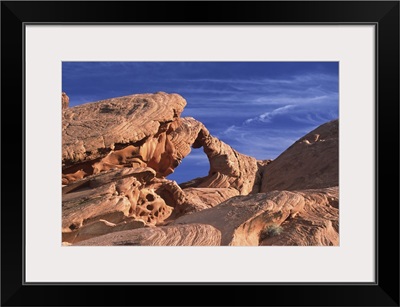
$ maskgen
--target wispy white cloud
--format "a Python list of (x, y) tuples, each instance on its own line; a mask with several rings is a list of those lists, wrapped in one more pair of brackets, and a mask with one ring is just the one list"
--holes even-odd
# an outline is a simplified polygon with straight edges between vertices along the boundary
[(261, 121), (259, 122), (269, 123), (275, 116), (285, 114), (295, 107), (294, 105), (286, 105), (286, 106), (278, 108), (268, 112), (266, 112), (256, 117), (248, 119), (244, 122), (244, 124), (248, 124), (255, 121)]
[(167, 81), (178, 82), (213, 83), (234, 84), (257, 85), (261, 85), (263, 86), (271, 84), (275, 85), (279, 84), (286, 85), (313, 82), (316, 80), (325, 81), (335, 81), (338, 79), (336, 77), (329, 74), (317, 73), (307, 73), (303, 74), (299, 74), (292, 76), (288, 78), (265, 78), (251, 79), (229, 78), (231, 79), (223, 78), (198, 78), (194, 79), (190, 78), (184, 79), (176, 78), (172, 78)]
[(189, 82), (213, 83), (234, 84), (259, 85), (274, 84), (290, 84), (290, 83), (295, 81), (296, 80), (282, 79), (272, 79), (268, 78), (260, 79), (241, 79), (233, 78), (229, 79), (223, 78), (225, 79), (211, 78), (200, 78), (192, 79), (188, 78), (190, 79), (171, 79), (168, 81), (177, 82), (184, 82), (182, 81)]
[(294, 142), (308, 131), (293, 129), (288, 129), (277, 134), (277, 132), (265, 130), (261, 132), (250, 128), (234, 126), (227, 129), (222, 133), (219, 134), (218, 137), (241, 153), (252, 156), (258, 159), (274, 159)]
[[(287, 105), (261, 114), (255, 117), (246, 120), (237, 124), (231, 125), (217, 133), (216, 136), (227, 143), (240, 152), (261, 159), (274, 159), (297, 140), (323, 123), (336, 118), (335, 112), (327, 112), (316, 109), (316, 114), (312, 113), (309, 108), (301, 108), (295, 105)], [(283, 121), (277, 126), (273, 119), (277, 116), (283, 116), (285, 125), (281, 126)]]
[(239, 128), (234, 125), (232, 125), (230, 126), (220, 134), (224, 135), (228, 135), (232, 133), (236, 133), (238, 129)]
[[(71, 98), (72, 105), (138, 93), (150, 93), (161, 91), (180, 94), (188, 101), (182, 116), (191, 116), (203, 122), (212, 135), (216, 136), (240, 152), (261, 159), (274, 158), (299, 138), (321, 124), (338, 117), (338, 74), (337, 63), (270, 63), (266, 62), (254, 63), (150, 62), (106, 62), (100, 63), (78, 62), (63, 64), (63, 88)], [(208, 160), (201, 148), (200, 151), (194, 150), (183, 160), (177, 171), (191, 178), (207, 173)], [(185, 162), (188, 167), (185, 171)]]
[(337, 94), (333, 93), (334, 94), (327, 94), (315, 96), (316, 95), (307, 95), (306, 91), (302, 91), (304, 92), (287, 93), (275, 96), (271, 95), (261, 96), (253, 99), (250, 103), (258, 105), (271, 105), (294, 104), (301, 105), (317, 103), (322, 102), (320, 103), (331, 102), (337, 102)]

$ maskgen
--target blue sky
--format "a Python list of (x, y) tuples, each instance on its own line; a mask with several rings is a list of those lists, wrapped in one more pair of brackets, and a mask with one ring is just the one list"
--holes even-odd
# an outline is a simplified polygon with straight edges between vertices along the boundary
[[(140, 93), (152, 93), (160, 91), (180, 94), (188, 101), (182, 116), (191, 116), (202, 122), (212, 134), (242, 153), (261, 159), (274, 159), (300, 137), (322, 124), (338, 117), (338, 62), (62, 62), (62, 88), (70, 98), (70, 106), (116, 97)], [(208, 174), (209, 166), (207, 158), (202, 149), (194, 149), (169, 178), (175, 180), (179, 183)]]

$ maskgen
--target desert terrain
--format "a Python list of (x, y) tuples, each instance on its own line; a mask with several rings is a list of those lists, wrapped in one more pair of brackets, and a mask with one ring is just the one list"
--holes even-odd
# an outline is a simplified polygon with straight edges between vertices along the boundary
[[(180, 117), (187, 103), (181, 95), (159, 92), (152, 94), (137, 94), (69, 107), (69, 99), (66, 93), (62, 93), (62, 244), (66, 246), (150, 246), (339, 246), (339, 192), (338, 185), (339, 155), (338, 120), (327, 122), (300, 138), (275, 159), (260, 160), (241, 153), (212, 135), (202, 123), (191, 117)], [(168, 179), (168, 175), (179, 171), (179, 165), (190, 153), (193, 148), (202, 148), (209, 161), (209, 171), (207, 176), (193, 179), (181, 184)]]

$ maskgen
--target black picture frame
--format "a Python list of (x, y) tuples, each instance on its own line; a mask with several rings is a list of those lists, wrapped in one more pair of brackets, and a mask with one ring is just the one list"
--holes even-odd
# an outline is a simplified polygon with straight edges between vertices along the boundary
[[(399, 1), (257, 1), (253, 2), (225, 1), (158, 2), (150, 1), (90, 1), (86, 2), (70, 1), (1, 1), (1, 214), (1, 306), (125, 306), (129, 305), (158, 306), (213, 306), (399, 306), (399, 72)], [(24, 280), (24, 244), (23, 237), (25, 190), (24, 165), (25, 161), (24, 150), (25, 139), (24, 126), (24, 26), (29, 23), (58, 24), (80, 23), (84, 24), (117, 23), (214, 24), (374, 24), (376, 31), (376, 197), (376, 283), (322, 283), (318, 284), (258, 283), (175, 283), (111, 284), (107, 283), (91, 284), (74, 283), (70, 284), (27, 284)]]

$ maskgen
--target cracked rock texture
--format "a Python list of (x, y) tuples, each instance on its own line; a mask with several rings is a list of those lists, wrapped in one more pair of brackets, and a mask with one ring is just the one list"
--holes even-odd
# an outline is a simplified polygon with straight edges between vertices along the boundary
[[(338, 121), (333, 121), (319, 127), (299, 140), (273, 161), (267, 160), (260, 161), (238, 152), (230, 146), (212, 135), (202, 123), (191, 117), (180, 118), (187, 101), (180, 95), (160, 92), (153, 94), (139, 94), (93, 102), (70, 108), (68, 96), (62, 92), (62, 240), (64, 245), (210, 245), (339, 245), (338, 156)], [(195, 148), (202, 147), (210, 163), (208, 175), (179, 185), (165, 177), (175, 171), (179, 171), (179, 164)]]

